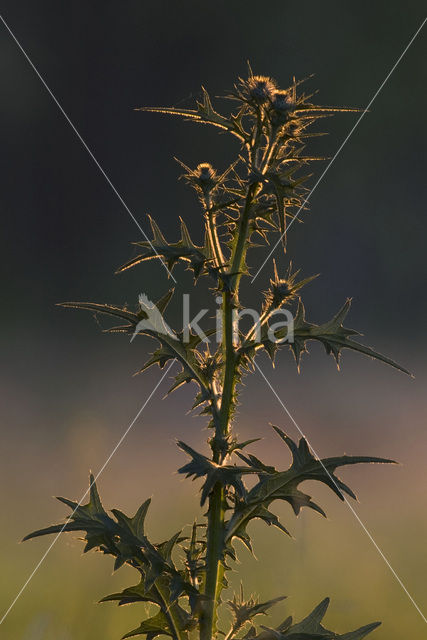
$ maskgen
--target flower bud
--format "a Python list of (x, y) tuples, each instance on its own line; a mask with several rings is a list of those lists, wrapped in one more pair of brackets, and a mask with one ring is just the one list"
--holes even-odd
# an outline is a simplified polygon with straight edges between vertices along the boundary
[(274, 109), (278, 111), (287, 112), (293, 110), (295, 106), (295, 103), (292, 97), (288, 91), (276, 91), (273, 96), (272, 105)]
[(258, 105), (261, 105), (271, 101), (273, 95), (277, 88), (275, 81), (270, 78), (262, 76), (250, 76), (246, 81), (242, 83), (243, 87), (243, 95), (248, 101)]
[(196, 178), (200, 181), (200, 186), (205, 185), (211, 182), (214, 182), (216, 175), (216, 173), (212, 166), (208, 163), (200, 163), (197, 167), (195, 172)]
[(200, 163), (194, 171), (190, 181), (191, 181), (196, 189), (201, 192), (206, 196), (214, 189), (217, 183), (217, 175), (211, 164), (207, 163)]
[(271, 283), (271, 298), (273, 306), (277, 307), (293, 298), (294, 294), (294, 291), (290, 282), (286, 279), (282, 279)]
[(296, 283), (296, 278), (299, 272), (291, 273), (291, 265), (289, 265), (285, 278), (279, 278), (277, 267), (274, 261), (274, 276), (270, 281), (270, 287), (266, 293), (265, 303), (272, 308), (278, 308), (284, 304), (289, 302), (294, 299), (297, 292), (308, 280)]
[(273, 94), (272, 101), (272, 122), (277, 125), (281, 125), (287, 122), (289, 114), (295, 109), (295, 101), (289, 91), (277, 91)]

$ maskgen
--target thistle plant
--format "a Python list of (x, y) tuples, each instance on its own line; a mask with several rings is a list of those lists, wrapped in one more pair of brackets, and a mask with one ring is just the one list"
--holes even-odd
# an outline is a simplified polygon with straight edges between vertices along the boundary
[[(277, 469), (247, 451), (257, 440), (239, 441), (234, 426), (242, 377), (254, 371), (256, 357), (265, 350), (272, 360), (283, 350), (292, 353), (298, 368), (309, 341), (319, 341), (338, 363), (343, 349), (351, 349), (407, 372), (393, 361), (355, 340), (357, 332), (343, 325), (351, 304), (348, 299), (328, 323), (317, 325), (307, 320), (300, 292), (313, 278), (300, 279), (290, 263), (282, 272), (276, 265), (256, 323), (248, 330), (241, 330), (235, 319), (243, 305), (240, 291), (242, 279), (249, 278), (248, 256), (253, 247), (279, 239), (287, 261), (287, 230), (305, 208), (306, 165), (321, 158), (305, 155), (307, 139), (319, 133), (310, 133), (310, 125), (320, 119), (349, 109), (316, 106), (295, 81), (284, 91), (272, 79), (249, 73), (248, 79), (240, 80), (228, 96), (234, 107), (228, 116), (215, 110), (205, 89), (195, 109), (141, 108), (146, 111), (179, 116), (196, 123), (211, 125), (232, 135), (240, 144), (236, 160), (221, 173), (205, 161), (192, 169), (182, 163), (185, 179), (194, 190), (201, 206), (204, 226), (204, 245), (195, 245), (183, 219), (178, 242), (168, 242), (154, 220), (150, 219), (153, 239), (135, 243), (139, 253), (119, 269), (120, 273), (152, 259), (163, 260), (169, 271), (182, 263), (194, 272), (194, 282), (205, 278), (213, 296), (221, 298), (222, 334), (215, 339), (204, 339), (184, 326), (179, 332), (169, 328), (164, 315), (174, 290), (166, 291), (156, 304), (157, 322), (152, 322), (152, 308), (143, 295), (133, 311), (126, 306), (79, 302), (62, 303), (66, 307), (82, 309), (116, 318), (120, 323), (105, 330), (134, 336), (147, 335), (157, 340), (158, 347), (141, 368), (141, 372), (156, 363), (161, 369), (177, 361), (181, 366), (170, 390), (191, 382), (197, 387), (192, 409), (200, 411), (208, 420), (210, 456), (199, 452), (180, 440), (177, 444), (188, 458), (178, 472), (201, 482), (201, 511), (186, 536), (179, 531), (159, 544), (149, 540), (143, 527), (151, 500), (145, 500), (132, 518), (115, 508), (109, 513), (103, 508), (94, 479), (91, 475), (89, 503), (83, 505), (64, 498), (58, 498), (72, 510), (65, 522), (33, 532), (25, 539), (66, 531), (83, 531), (87, 551), (94, 549), (113, 557), (115, 570), (126, 564), (136, 570), (136, 584), (102, 599), (120, 604), (153, 603), (153, 615), (123, 637), (145, 635), (150, 640), (161, 634), (179, 640), (198, 637), (203, 640), (225, 636), (225, 640), (298, 640), (325, 639), (361, 640), (380, 624), (376, 622), (340, 636), (321, 625), (329, 602), (326, 598), (303, 620), (295, 623), (290, 616), (275, 628), (257, 623), (283, 596), (261, 603), (256, 596), (245, 597), (243, 589), (226, 601), (223, 592), (228, 588), (227, 573), (237, 560), (236, 540), (252, 551), (249, 523), (258, 518), (288, 534), (288, 529), (270, 508), (275, 501), (288, 502), (296, 517), (304, 506), (325, 516), (323, 509), (299, 488), (305, 480), (315, 480), (328, 486), (340, 500), (355, 493), (336, 475), (337, 468), (362, 463), (391, 463), (385, 458), (346, 455), (318, 460), (303, 437), (297, 442), (275, 425), (274, 434), (292, 456), (288, 469)], [(274, 328), (272, 322), (279, 309), (294, 313), (292, 338), (287, 327)], [(225, 605), (231, 610), (232, 622), (225, 628), (220, 609)], [(205, 333), (212, 338), (214, 327)]]

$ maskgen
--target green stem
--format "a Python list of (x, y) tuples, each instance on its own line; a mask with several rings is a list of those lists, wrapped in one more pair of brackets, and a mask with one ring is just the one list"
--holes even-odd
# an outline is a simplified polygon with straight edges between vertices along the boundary
[(224, 519), (225, 511), (224, 504), (225, 500), (224, 495), (224, 489), (220, 484), (216, 484), (210, 496), (209, 503), (207, 537), (206, 564), (206, 573), (205, 594), (208, 599), (206, 602), (200, 621), (200, 640), (211, 640), (215, 630), (217, 614), (217, 607), (220, 593), (223, 571), (221, 561), (223, 549), (224, 533)]
[[(200, 640), (211, 640), (216, 627), (217, 609), (223, 584), (224, 568), (222, 562), (224, 547), (224, 534), (225, 500), (224, 487), (218, 483), (214, 487), (209, 499), (206, 558), (206, 572), (205, 595), (208, 597), (200, 623)], [(223, 335), (222, 340), (225, 371), (223, 383), (220, 417), (216, 425), (214, 442), (212, 443), (214, 463), (221, 463), (221, 454), (220, 443), (228, 431), (231, 400), (228, 390), (226, 396), (224, 391), (229, 389), (233, 383), (234, 375), (234, 354), (232, 338), (233, 322), (231, 299), (231, 292), (223, 292)]]
[(233, 396), (235, 384), (236, 357), (233, 338), (234, 329), (233, 314), (234, 309), (233, 302), (233, 294), (229, 291), (223, 291), (223, 352), (224, 370), (219, 430), (220, 429), (219, 437), (225, 437), (228, 433), (229, 425), (233, 401)]
[(238, 363), (234, 342), (234, 322), (233, 315), (234, 309), (238, 302), (238, 291), (247, 249), (247, 244), (252, 200), (259, 185), (253, 183), (248, 190), (244, 208), (240, 222), (238, 236), (231, 260), (232, 288), (223, 292), (223, 335), (222, 339), (223, 349), (224, 370), (220, 420), (220, 436), (227, 436), (233, 405), (233, 398), (236, 382), (236, 367)]
[(232, 288), (237, 296), (240, 281), (246, 253), (251, 209), (254, 196), (258, 189), (258, 183), (254, 183), (249, 187), (246, 198), (244, 209), (240, 221), (236, 245), (233, 254), (231, 266), (232, 282)]
[[(232, 256), (231, 277), (232, 287), (223, 291), (222, 311), (223, 315), (223, 329), (222, 344), (224, 372), (222, 382), (221, 407), (219, 420), (215, 426), (215, 437), (212, 445), (214, 462), (221, 463), (223, 454), (219, 445), (228, 434), (233, 403), (233, 397), (236, 381), (236, 371), (237, 361), (233, 339), (233, 312), (237, 299), (241, 273), (247, 249), (247, 239), (249, 231), (250, 214), (253, 198), (259, 185), (255, 184), (249, 187), (244, 208), (240, 222), (238, 238)], [(216, 628), (217, 610), (223, 585), (224, 568), (223, 564), (224, 542), (225, 494), (223, 485), (216, 484), (209, 498), (206, 561), (206, 573), (205, 594), (207, 599), (200, 622), (200, 640), (211, 640)]]

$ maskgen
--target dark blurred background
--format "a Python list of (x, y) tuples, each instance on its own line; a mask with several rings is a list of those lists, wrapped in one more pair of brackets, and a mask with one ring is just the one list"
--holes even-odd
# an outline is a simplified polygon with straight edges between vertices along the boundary
[[(50, 542), (46, 539), (18, 546), (18, 541), (29, 531), (62, 518), (65, 510), (51, 498), (52, 494), (80, 499), (86, 487), (88, 469), (98, 470), (160, 377), (159, 369), (132, 378), (152, 344), (103, 335), (91, 317), (56, 308), (55, 302), (74, 299), (133, 304), (141, 290), (154, 300), (171, 286), (161, 265), (153, 262), (117, 277), (112, 273), (134, 253), (129, 243), (141, 238), (138, 230), (4, 27), (0, 24), (1, 110), (2, 313), (1, 354), (2, 429), (0, 498), (3, 512), (0, 533), (2, 556), (1, 606), (5, 611)], [(236, 143), (217, 132), (176, 119), (132, 111), (141, 104), (192, 107), (203, 83), (214, 97), (230, 89), (249, 59), (255, 72), (271, 75), (285, 88), (292, 79), (315, 75), (306, 86), (322, 104), (365, 107), (425, 16), (424, 2), (287, 2), (106, 1), (38, 2), (3, 0), (2, 15), (144, 229), (148, 232), (146, 213), (152, 214), (170, 240), (178, 239), (177, 215), (181, 215), (199, 241), (202, 227), (197, 201), (181, 180), (173, 155), (190, 165), (206, 160), (223, 170), (237, 149)], [(349, 295), (355, 299), (347, 324), (364, 332), (366, 341), (416, 373), (415, 381), (379, 363), (345, 352), (340, 374), (319, 347), (313, 346), (298, 376), (292, 359), (285, 351), (273, 371), (267, 359), (259, 361), (265, 373), (319, 454), (361, 453), (396, 458), (403, 466), (347, 470), (342, 476), (357, 488), (361, 502), (355, 509), (426, 616), (427, 520), (425, 399), (426, 251), (426, 31), (420, 34), (313, 195), (310, 214), (290, 232), (288, 257), (305, 275), (320, 272), (322, 276), (306, 290), (305, 299), (309, 320), (327, 321)], [(248, 588), (268, 598), (284, 593), (290, 596), (274, 619), (304, 615), (327, 594), (333, 598), (326, 625), (342, 632), (379, 618), (385, 624), (375, 634), (377, 640), (424, 637), (426, 625), (347, 507), (321, 489), (313, 489), (330, 516), (327, 522), (310, 512), (295, 520), (290, 511), (277, 509), (296, 538), (291, 541), (261, 524), (253, 526), (258, 562), (242, 551), (241, 573), (232, 576), (234, 586), (243, 574)], [(92, 637), (115, 638), (139, 624), (144, 612), (135, 607), (121, 611), (111, 605), (94, 606), (95, 600), (136, 580), (125, 568), (112, 577), (110, 563), (93, 554), (82, 560), (80, 542), (62, 537), (0, 628), (0, 637), (21, 640), (85, 640)], [(161, 403), (165, 381), (103, 474), (99, 482), (106, 506), (118, 506), (132, 513), (147, 496), (155, 496), (148, 528), (157, 539), (191, 522), (198, 504), (195, 487), (172, 473), (184, 461), (173, 441), (178, 436), (194, 446), (204, 446), (203, 420), (185, 416), (192, 394), (188, 387)], [(237, 425), (242, 437), (266, 436), (254, 452), (283, 467), (288, 460), (267, 427), (269, 421), (280, 425), (295, 438), (298, 433), (260, 376), (247, 379)], [(315, 149), (331, 157), (357, 119), (357, 114), (342, 114), (321, 124), (330, 135), (315, 140)], [(193, 289), (190, 273), (176, 269), (179, 294)], [(265, 289), (272, 265), (267, 266), (256, 282), (256, 292)], [(200, 284), (191, 301), (203, 306), (209, 297)], [(253, 272), (262, 263), (267, 251), (259, 248), (252, 257)], [(172, 325), (179, 313), (178, 296), (168, 316)], [(315, 165), (312, 185), (325, 165)], [(260, 297), (247, 287), (248, 303)]]

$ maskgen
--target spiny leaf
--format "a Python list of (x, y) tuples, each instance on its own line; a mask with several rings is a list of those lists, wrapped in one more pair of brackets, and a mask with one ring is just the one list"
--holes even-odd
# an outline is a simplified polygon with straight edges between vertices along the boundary
[(148, 509), (151, 503), (151, 499), (147, 499), (139, 508), (133, 517), (127, 517), (124, 513), (117, 509), (112, 509), (112, 512), (120, 524), (128, 529), (130, 533), (138, 539), (143, 540), (145, 539), (144, 524)]
[(241, 538), (250, 520), (254, 518), (260, 518), (278, 527), (278, 518), (269, 511), (270, 504), (275, 500), (283, 500), (289, 503), (297, 516), (302, 507), (308, 507), (324, 515), (324, 511), (312, 501), (311, 497), (299, 490), (298, 485), (305, 480), (317, 480), (329, 486), (340, 499), (344, 500), (344, 492), (355, 499), (354, 492), (335, 475), (335, 471), (338, 467), (362, 463), (393, 463), (394, 461), (377, 457), (365, 456), (346, 456), (327, 458), (320, 460), (315, 458), (311, 453), (305, 438), (301, 438), (298, 445), (278, 427), (274, 427), (275, 431), (286, 444), (292, 453), (292, 464), (286, 471), (280, 472), (268, 467), (255, 458), (246, 458), (238, 453), (239, 457), (246, 461), (252, 470), (258, 474), (259, 482), (248, 492), (244, 498), (236, 502), (234, 512), (227, 524), (226, 531), (226, 541), (230, 542), (234, 536)]
[(149, 591), (146, 590), (144, 584), (144, 579), (142, 578), (139, 584), (131, 587), (126, 588), (120, 592), (114, 593), (104, 597), (99, 601), (102, 603), (106, 602), (117, 601), (119, 606), (121, 606), (138, 602), (151, 602), (155, 604), (161, 605), (162, 601), (158, 594), (152, 589)]
[(238, 496), (243, 497), (246, 491), (241, 478), (242, 473), (252, 473), (252, 470), (246, 467), (238, 467), (234, 465), (221, 465), (214, 462), (202, 454), (197, 452), (182, 441), (178, 441), (177, 445), (191, 457), (191, 461), (179, 469), (178, 472), (184, 474), (188, 477), (194, 476), (194, 479), (202, 477), (206, 478), (201, 491), (201, 504), (202, 507), (216, 483), (220, 483), (224, 486), (232, 486)]
[(197, 102), (197, 110), (182, 109), (158, 107), (143, 107), (135, 109), (137, 111), (145, 111), (180, 116), (192, 121), (215, 126), (228, 131), (239, 138), (240, 140), (244, 140), (246, 135), (242, 127), (241, 119), (231, 117), (229, 119), (219, 114), (213, 109), (210, 98), (204, 87), (202, 87), (202, 92), (203, 96), (201, 102)]
[(161, 232), (156, 222), (149, 216), (153, 237), (151, 242), (145, 241), (136, 242), (135, 244), (144, 249), (144, 253), (140, 254), (126, 263), (118, 269), (117, 273), (120, 273), (145, 261), (158, 258), (164, 259), (170, 272), (178, 261), (183, 261), (188, 263), (191, 269), (193, 269), (195, 280), (199, 277), (206, 265), (211, 258), (209, 247), (207, 243), (202, 247), (195, 245), (191, 239), (189, 232), (183, 220), (181, 218), (181, 237), (179, 241), (175, 243), (168, 243)]
[(332, 354), (338, 365), (342, 349), (347, 348), (381, 361), (411, 376), (409, 371), (389, 358), (358, 342), (351, 339), (350, 336), (356, 335), (360, 335), (357, 331), (343, 327), (343, 322), (349, 311), (351, 303), (351, 299), (347, 299), (344, 305), (330, 321), (322, 325), (316, 325), (306, 322), (305, 317), (305, 311), (302, 302), (300, 302), (294, 324), (294, 343), (290, 345), (294, 353), (298, 365), (299, 365), (301, 353), (306, 350), (305, 346), (305, 342), (309, 340), (316, 340), (321, 342), (324, 346), (328, 354)]
[(163, 575), (158, 578), (155, 585), (147, 589), (143, 577), (139, 584), (125, 589), (121, 592), (112, 594), (103, 598), (101, 602), (117, 601), (119, 606), (129, 604), (141, 602), (150, 602), (159, 606), (160, 610), (156, 615), (143, 621), (139, 627), (128, 633), (125, 637), (129, 637), (146, 634), (149, 638), (161, 634), (171, 635), (175, 640), (177, 637), (186, 638), (186, 630), (190, 628), (194, 625), (194, 621), (182, 607), (176, 602), (177, 598), (173, 598), (171, 588), (172, 582), (167, 576)]
[[(332, 354), (339, 366), (342, 349), (350, 349), (383, 362), (407, 374), (412, 375), (409, 371), (389, 358), (362, 344), (352, 339), (351, 336), (360, 335), (357, 331), (344, 327), (343, 322), (349, 311), (351, 304), (351, 299), (347, 299), (344, 305), (331, 320), (320, 326), (306, 321), (304, 305), (300, 299), (294, 320), (293, 339), (285, 344), (292, 350), (299, 370), (301, 355), (307, 351), (306, 343), (311, 340), (317, 340), (324, 345), (327, 354)], [(261, 347), (265, 349), (273, 360), (277, 350), (281, 345), (280, 341), (288, 337), (288, 327), (282, 328), (275, 332), (275, 339), (273, 343), (268, 336), (267, 327), (262, 331), (261, 344), (253, 341), (242, 346), (241, 353), (247, 356), (251, 362), (256, 352)]]
[(228, 448), (228, 453), (231, 453), (238, 450), (241, 450), (250, 445), (261, 440), (263, 438), (253, 438), (242, 442), (232, 441)]
[(147, 635), (147, 639), (150, 640), (158, 635), (168, 635), (176, 639), (178, 637), (187, 638), (186, 631), (193, 628), (195, 621), (181, 606), (176, 604), (164, 611), (160, 610), (156, 615), (143, 621), (140, 626), (124, 636), (123, 639), (139, 635)]
[(329, 598), (325, 598), (304, 620), (290, 627), (286, 632), (283, 637), (290, 640), (297, 640), (297, 638), (317, 639), (322, 637), (329, 640), (339, 639), (342, 640), (360, 640), (380, 625), (380, 622), (371, 623), (352, 632), (341, 635), (328, 630), (321, 625), (324, 616), (329, 605)]
[(90, 498), (88, 503), (84, 505), (80, 505), (76, 502), (64, 498), (58, 497), (58, 500), (62, 502), (71, 508), (72, 512), (65, 524), (59, 524), (35, 531), (24, 537), (24, 541), (37, 537), (55, 533), (77, 531), (84, 531), (86, 534), (85, 539), (86, 541), (85, 552), (95, 547), (99, 547), (107, 553), (114, 554), (119, 554), (115, 544), (114, 537), (117, 532), (117, 526), (114, 520), (108, 516), (101, 503), (93, 475), (91, 473), (90, 478)]
[(372, 631), (378, 627), (381, 623), (377, 622), (369, 624), (349, 633), (342, 634), (338, 634), (323, 627), (321, 623), (329, 605), (329, 598), (326, 598), (305, 618), (298, 623), (292, 625), (292, 617), (287, 617), (276, 629), (261, 625), (263, 631), (257, 635), (256, 630), (253, 626), (245, 637), (248, 640), (361, 640)]
[[(81, 302), (66, 302), (59, 305), (65, 307), (93, 311), (127, 320), (128, 324), (106, 330), (110, 332), (119, 332), (134, 336), (138, 333), (145, 334), (158, 340), (161, 345), (139, 371), (140, 373), (156, 363), (163, 368), (169, 360), (177, 359), (183, 368), (183, 374), (171, 389), (177, 388), (184, 382), (195, 381), (209, 398), (210, 393), (208, 381), (199, 364), (195, 351), (201, 340), (200, 336), (191, 335), (188, 343), (183, 341), (183, 334), (176, 334), (170, 331), (162, 318), (161, 311), (165, 309), (174, 290), (172, 290), (151, 306), (156, 312), (157, 321), (147, 321), (147, 311), (148, 307), (146, 303), (138, 312), (132, 312), (127, 309), (105, 304)], [(213, 330), (206, 333), (211, 334)]]
[(130, 311), (124, 307), (117, 307), (112, 305), (87, 302), (64, 302), (57, 305), (66, 308), (70, 308), (86, 310), (109, 315), (132, 322), (136, 322), (138, 318), (136, 313)]
[(173, 637), (173, 633), (169, 625), (166, 615), (160, 610), (156, 615), (143, 621), (139, 627), (124, 635), (122, 639), (133, 637), (139, 635), (147, 635), (147, 639), (151, 640), (158, 635), (165, 635)]
[[(127, 563), (139, 571), (141, 578), (139, 585), (106, 597), (102, 601), (116, 600), (121, 604), (141, 601), (154, 603), (159, 605), (170, 629), (175, 629), (171, 635), (176, 638), (176, 630), (183, 631), (190, 623), (189, 615), (176, 602), (182, 594), (186, 594), (194, 605), (199, 596), (198, 592), (175, 567), (172, 561), (172, 552), (176, 544), (183, 540), (179, 532), (170, 539), (157, 545), (152, 544), (147, 538), (144, 532), (144, 523), (150, 500), (144, 502), (132, 518), (117, 509), (112, 510), (115, 520), (111, 518), (103, 508), (93, 476), (91, 476), (90, 499), (88, 503), (80, 506), (77, 502), (62, 498), (59, 499), (74, 510), (65, 525), (57, 525), (40, 530), (28, 535), (25, 539), (62, 531), (84, 531), (86, 535), (86, 550), (97, 548), (107, 554), (115, 556), (115, 569)], [(150, 637), (157, 635), (154, 621), (143, 622), (137, 633), (146, 633)], [(129, 635), (136, 635), (136, 630)], [(185, 633), (179, 635), (184, 639)]]

